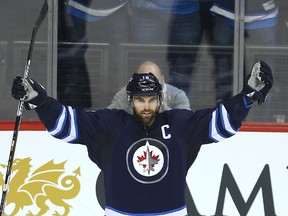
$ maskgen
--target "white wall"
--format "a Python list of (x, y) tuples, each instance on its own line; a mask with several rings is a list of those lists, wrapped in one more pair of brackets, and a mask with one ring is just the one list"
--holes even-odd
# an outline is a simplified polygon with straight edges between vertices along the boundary
[[(272, 204), (277, 216), (288, 216), (288, 168), (288, 159), (287, 155), (288, 149), (288, 133), (271, 133), (239, 132), (237, 135), (220, 143), (203, 146), (195, 162), (188, 173), (187, 180), (193, 200), (200, 215), (231, 215), (236, 216), (240, 214), (237, 208), (242, 202), (242, 211), (247, 211), (247, 216), (273, 216), (263, 212)], [(78, 145), (70, 145), (53, 138), (45, 131), (20, 131), (17, 144), (15, 158), (22, 162), (30, 158), (31, 169), (22, 174), (27, 166), (21, 166), (17, 172), (13, 172), (11, 179), (10, 190), (18, 189), (18, 192), (12, 192), (16, 197), (23, 196), (22, 200), (27, 198), (35, 188), (35, 197), (40, 194), (35, 183), (43, 182), (48, 175), (44, 172), (57, 173), (64, 172), (60, 175), (56, 175), (55, 179), (59, 180), (64, 176), (76, 176), (80, 184), (80, 191), (76, 196), (64, 199), (63, 202), (72, 206), (68, 215), (77, 216), (81, 215), (90, 216), (102, 216), (104, 212), (98, 203), (95, 193), (96, 180), (100, 170), (88, 158), (85, 147)], [(0, 131), (0, 174), (0, 195), (3, 189), (1, 186), (4, 182), (4, 178), (6, 170), (3, 166), (7, 164), (13, 131)], [(49, 199), (46, 203), (50, 209), (45, 215), (52, 215), (56, 209), (63, 215), (63, 207), (55, 205), (52, 200), (62, 196), (64, 189), (59, 182), (52, 183), (51, 178), (46, 180), (44, 185), (50, 185), (53, 193), (45, 196)], [(25, 215), (29, 210), (36, 214), (39, 209), (36, 204), (40, 205), (39, 200), (35, 199), (31, 205), (26, 205), (21, 202), (17, 202), (16, 206), (23, 204), (24, 209), (19, 211), (17, 215)], [(33, 172), (51, 160), (56, 164), (67, 161), (63, 166), (52, 165), (43, 169), (44, 174), (32, 181)], [(241, 193), (231, 192), (226, 188), (219, 193), (220, 185), (225, 186), (225, 182), (235, 183)], [(223, 170), (228, 171), (230, 170), (235, 181), (229, 180), (226, 174), (222, 175)], [(254, 198), (252, 192), (257, 182), (261, 185)], [(11, 212), (14, 207), (11, 203), (6, 208), (7, 213)], [(22, 180), (24, 184), (16, 186), (16, 179)], [(73, 172), (80, 166), (80, 175)], [(29, 193), (24, 190), (27, 185), (33, 185), (28, 189)], [(223, 205), (218, 203), (221, 198), (225, 201)], [(216, 208), (224, 210), (216, 214)], [(268, 196), (262, 194), (263, 190), (268, 192)], [(264, 177), (259, 177), (263, 170)], [(246, 202), (250, 196), (251, 203)], [(270, 188), (273, 194), (269, 194)], [(267, 202), (264, 207), (263, 201)], [(12, 201), (16, 199), (13, 195)], [(271, 185), (268, 184), (271, 179)], [(57, 187), (59, 191), (55, 192)], [(226, 191), (225, 197), (223, 191)]]

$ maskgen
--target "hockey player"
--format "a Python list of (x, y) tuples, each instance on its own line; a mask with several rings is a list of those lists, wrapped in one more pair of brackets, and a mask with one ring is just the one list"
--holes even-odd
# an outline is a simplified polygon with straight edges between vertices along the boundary
[[(160, 67), (155, 63), (151, 61), (145, 61), (137, 68), (137, 73), (148, 73), (150, 72), (155, 75), (162, 87), (163, 99), (163, 103), (159, 111), (159, 112), (163, 112), (164, 110), (179, 109), (186, 109), (191, 110), (190, 106), (190, 102), (187, 96), (184, 91), (176, 87), (165, 82), (165, 78), (161, 71)], [(112, 101), (108, 108), (113, 109), (120, 109), (124, 110), (128, 113), (133, 114), (133, 111), (131, 107), (127, 102), (127, 97), (126, 86), (120, 89), (114, 96)], [(105, 205), (104, 198), (99, 194), (104, 194), (100, 188), (103, 185), (104, 179), (102, 170), (99, 175), (97, 180), (96, 189), (98, 188), (98, 192), (97, 195), (98, 201), (103, 209)], [(189, 190), (188, 184), (186, 184), (186, 202), (188, 213), (193, 201), (192, 196)]]
[(183, 216), (187, 215), (187, 211), (184, 196), (185, 180), (187, 172), (196, 158), (202, 144), (217, 142), (232, 136), (237, 132), (252, 106), (253, 101), (264, 102), (273, 82), (273, 77), (269, 66), (265, 62), (261, 61), (254, 65), (245, 85), (241, 92), (233, 97), (222, 102), (216, 108), (199, 110), (195, 112), (188, 110), (171, 110), (158, 113), (162, 103), (162, 86), (153, 74), (133, 74), (127, 86), (128, 101), (134, 112), (132, 116), (123, 110), (109, 109), (102, 109), (91, 112), (80, 111), (63, 105), (56, 100), (48, 96), (43, 87), (32, 79), (15, 78), (12, 87), (12, 96), (18, 100), (24, 100), (25, 107), (29, 109), (35, 109), (40, 119), (44, 124), (50, 134), (69, 143), (82, 144), (87, 146), (89, 158), (104, 172), (106, 200), (105, 215), (110, 216), (138, 215), (152, 215)]

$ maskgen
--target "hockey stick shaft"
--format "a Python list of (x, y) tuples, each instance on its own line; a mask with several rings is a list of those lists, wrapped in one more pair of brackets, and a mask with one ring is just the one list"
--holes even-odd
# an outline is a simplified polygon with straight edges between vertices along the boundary
[[(3, 216), (4, 214), (5, 209), (8, 190), (9, 188), (13, 162), (15, 153), (18, 134), (22, 117), (23, 109), (23, 99), (18, 102), (17, 110), (17, 114), (15, 124), (10, 151), (8, 162), (6, 170), (5, 181), (3, 190), (2, 195), (0, 209), (0, 216)], [(48, 7), (47, 0), (45, 0), (40, 13), (33, 27), (33, 29), (29, 48), (23, 76), (25, 80), (28, 76), (30, 68), (32, 55), (36, 34), (46, 15), (48, 11)]]

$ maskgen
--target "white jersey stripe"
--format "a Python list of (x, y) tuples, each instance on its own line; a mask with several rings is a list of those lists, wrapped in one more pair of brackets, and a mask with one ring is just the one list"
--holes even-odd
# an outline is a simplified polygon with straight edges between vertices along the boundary
[(125, 5), (125, 4), (120, 5), (110, 9), (97, 9), (99, 10), (88, 8), (90, 7), (86, 7), (72, 0), (71, 0), (67, 3), (71, 6), (81, 11), (90, 15), (104, 17), (108, 16), (116, 11)]
[(66, 142), (70, 142), (74, 140), (78, 137), (78, 133), (75, 119), (76, 117), (76, 115), (73, 109), (69, 106), (68, 108), (70, 119), (69, 133), (67, 137), (61, 139)]
[(65, 125), (66, 120), (67, 116), (67, 112), (64, 106), (62, 106), (62, 110), (57, 120), (54, 128), (48, 131), (52, 136), (55, 136), (62, 131)]
[(222, 105), (220, 105), (221, 113), (222, 124), (225, 130), (232, 135), (236, 134), (237, 131), (235, 130), (234, 129), (232, 125), (230, 124), (229, 115), (224, 105), (220, 104)]
[(216, 109), (212, 114), (212, 118), (210, 122), (210, 130), (209, 132), (210, 138), (216, 142), (218, 142), (225, 139), (219, 132), (217, 124), (217, 115), (218, 109)]
[(183, 207), (178, 209), (172, 210), (167, 212), (157, 213), (149, 213), (142, 214), (144, 213), (135, 214), (122, 212), (114, 209), (107, 206), (106, 205), (105, 212), (105, 216), (140, 216), (186, 216), (188, 215), (186, 206)]
[(219, 7), (214, 5), (214, 6), (211, 7), (210, 10), (211, 11), (217, 14), (223, 15), (224, 16), (230, 19), (234, 20), (235, 16), (235, 14), (229, 11), (223, 9)]
[[(245, 15), (244, 20), (245, 23), (248, 23), (256, 21), (269, 19), (272, 18), (277, 17), (277, 16), (279, 12), (277, 7), (276, 9), (269, 14), (259, 15), (249, 15), (251, 16)], [(218, 14), (222, 15), (230, 19), (234, 20), (235, 18), (235, 14), (219, 7), (214, 5), (214, 6), (211, 7), (210, 10), (211, 11)]]

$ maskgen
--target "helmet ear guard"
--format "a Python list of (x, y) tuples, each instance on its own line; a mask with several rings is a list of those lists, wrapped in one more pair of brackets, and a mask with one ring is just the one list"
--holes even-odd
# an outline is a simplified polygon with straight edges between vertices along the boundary
[(160, 91), (162, 92), (158, 95), (160, 103), (160, 106), (163, 105), (164, 101), (163, 103), (164, 98), (163, 91)]

